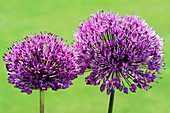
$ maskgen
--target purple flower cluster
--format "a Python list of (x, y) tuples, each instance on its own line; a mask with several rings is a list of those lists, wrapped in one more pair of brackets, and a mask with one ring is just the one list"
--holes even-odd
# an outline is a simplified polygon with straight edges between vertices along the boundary
[(65, 43), (62, 38), (60, 40), (55, 34), (49, 33), (43, 32), (45, 33), (40, 33), (40, 35), (31, 35), (26, 37), (23, 42), (19, 42), (14, 43), (12, 47), (8, 48), (8, 53), (3, 56), (4, 60), (7, 64), (6, 65), (7, 70), (9, 71), (8, 74), (8, 80), (10, 84), (15, 84), (14, 88), (15, 87), (21, 89), (21, 92), (26, 92), (27, 94), (31, 94), (33, 89), (48, 90), (46, 89), (51, 88), (56, 91), (59, 89), (64, 89), (69, 87), (69, 85), (73, 85), (71, 81), (77, 77), (78, 71), (79, 70), (78, 66), (76, 62), (77, 58), (77, 53), (67, 45)]
[(106, 88), (108, 96), (113, 89), (113, 92), (116, 88), (125, 93), (128, 94), (128, 90), (129, 88), (132, 92), (136, 92), (137, 87), (141, 89), (143, 88), (146, 90), (152, 87), (148, 84), (152, 82), (157, 82), (158, 76), (160, 73), (160, 69), (164, 68), (163, 55), (164, 55), (162, 47), (163, 47), (163, 42), (161, 37), (151, 28), (148, 25), (144, 20), (135, 15), (127, 15), (123, 17), (118, 15), (119, 14), (114, 14), (110, 12), (106, 12), (102, 11), (103, 12), (97, 12), (96, 15), (91, 15), (89, 19), (86, 21), (81, 22), (78, 30), (73, 37), (78, 41), (73, 45), (79, 52), (82, 63), (81, 66), (83, 72), (87, 69), (93, 70), (92, 71), (89, 76), (86, 77), (86, 84), (95, 85), (101, 85), (100, 89), (102, 93)]

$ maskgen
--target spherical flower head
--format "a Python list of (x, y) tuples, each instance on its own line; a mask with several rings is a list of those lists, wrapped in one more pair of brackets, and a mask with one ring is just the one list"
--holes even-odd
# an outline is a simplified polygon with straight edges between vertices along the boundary
[(26, 37), (22, 42), (17, 41), (19, 42), (14, 43), (12, 47), (8, 48), (8, 53), (3, 56), (4, 60), (7, 64), (6, 65), (7, 70), (9, 71), (8, 74), (8, 80), (10, 84), (15, 84), (14, 88), (15, 87), (21, 89), (21, 92), (26, 92), (27, 94), (31, 94), (33, 89), (46, 90), (49, 88), (51, 88), (56, 91), (59, 89), (64, 89), (69, 87), (69, 85), (72, 85), (72, 80), (73, 80), (77, 77), (78, 71), (79, 70), (77, 64), (75, 63), (77, 58), (76, 57), (76, 52), (67, 45), (65, 44), (66, 42), (61, 38), (60, 40), (55, 34), (49, 33), (43, 32), (45, 33), (40, 33), (40, 35), (31, 35)]
[(92, 71), (89, 76), (86, 77), (86, 84), (95, 85), (101, 85), (100, 89), (102, 93), (106, 88), (108, 96), (112, 90), (116, 88), (125, 93), (128, 94), (128, 90), (135, 92), (137, 88), (148, 90), (148, 88), (152, 87), (148, 84), (152, 82), (157, 82), (157, 79), (162, 78), (157, 76), (160, 74), (160, 69), (164, 68), (163, 55), (164, 55), (162, 47), (163, 47), (163, 42), (161, 37), (151, 28), (148, 25), (144, 20), (135, 15), (127, 15), (123, 17), (118, 15), (119, 14), (114, 14), (110, 12), (106, 12), (102, 11), (103, 12), (97, 12), (95, 16), (92, 14), (88, 20), (81, 23), (78, 30), (73, 37), (78, 41), (74, 45), (78, 52), (79, 50), (79, 55), (82, 59), (82, 66), (83, 70), (87, 69), (91, 69)]

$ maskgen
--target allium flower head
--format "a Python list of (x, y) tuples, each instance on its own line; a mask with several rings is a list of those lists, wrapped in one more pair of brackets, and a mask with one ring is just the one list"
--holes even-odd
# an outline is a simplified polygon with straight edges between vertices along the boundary
[(151, 28), (148, 25), (144, 20), (135, 15), (127, 15), (123, 17), (118, 15), (119, 14), (114, 14), (110, 12), (106, 12), (102, 11), (90, 16), (87, 21), (83, 21), (80, 25), (78, 30), (73, 37), (78, 41), (74, 46), (80, 52), (80, 56), (82, 59), (82, 69), (84, 72), (87, 68), (92, 70), (89, 76), (86, 77), (86, 83), (92, 85), (101, 85), (100, 89), (102, 93), (106, 88), (108, 96), (113, 89), (113, 92), (116, 88), (123, 92), (127, 94), (129, 88), (132, 92), (136, 92), (136, 88), (143, 88), (146, 90), (152, 87), (148, 84), (152, 82), (157, 82), (158, 76), (160, 73), (160, 69), (164, 68), (163, 57), (164, 53), (162, 48), (163, 44), (162, 38)]
[(15, 87), (21, 89), (21, 92), (26, 92), (27, 94), (31, 94), (33, 89), (48, 90), (46, 89), (51, 88), (56, 91), (59, 89), (64, 89), (69, 87), (69, 85), (73, 85), (71, 81), (77, 77), (78, 69), (78, 67), (75, 62), (76, 62), (76, 52), (73, 50), (67, 45), (65, 43), (62, 38), (60, 40), (55, 34), (49, 33), (43, 32), (45, 33), (40, 33), (40, 35), (31, 35), (26, 37), (23, 42), (19, 42), (14, 43), (12, 47), (8, 48), (9, 53), (5, 54), (4, 54), (3, 58), (6, 63), (6, 67), (9, 72), (8, 73), (8, 80), (10, 84), (15, 84), (14, 88)]

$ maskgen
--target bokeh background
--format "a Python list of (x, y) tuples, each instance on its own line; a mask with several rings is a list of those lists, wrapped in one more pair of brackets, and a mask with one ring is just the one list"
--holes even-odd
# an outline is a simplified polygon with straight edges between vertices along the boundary
[[(30, 33), (39, 33), (39, 31), (46, 31), (54, 33), (62, 37), (70, 42), (73, 40), (72, 34), (78, 29), (79, 22), (87, 19), (91, 13), (94, 13), (99, 10), (112, 11), (119, 14), (123, 16), (126, 14), (136, 14), (143, 18), (163, 37), (165, 41), (165, 45), (164, 50), (165, 54), (166, 70), (161, 71), (163, 79), (158, 82), (160, 83), (152, 83), (153, 88), (148, 91), (138, 89), (136, 93), (130, 93), (127, 95), (117, 90), (115, 94), (114, 113), (170, 113), (170, 63), (169, 65), (170, 59), (170, 12), (170, 0), (0, 0), (0, 113), (39, 113), (39, 91), (34, 91), (30, 96), (24, 93), (20, 93), (20, 90), (13, 87), (13, 85), (9, 84), (7, 80), (7, 76), (6, 72), (5, 65), (2, 58), (3, 54), (7, 52), (7, 47), (11, 46), (13, 42), (17, 40), (21, 40)], [(109, 96), (105, 92), (101, 93), (98, 86), (87, 86), (85, 83), (85, 77), (88, 73), (79, 76), (79, 78), (74, 81), (74, 85), (67, 89), (63, 90), (56, 91), (49, 90), (45, 92), (45, 113), (107, 113)]]

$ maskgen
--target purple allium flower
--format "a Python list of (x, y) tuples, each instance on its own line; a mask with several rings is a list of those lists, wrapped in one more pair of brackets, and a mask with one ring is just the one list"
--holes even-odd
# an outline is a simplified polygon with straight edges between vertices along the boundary
[(5, 54), (4, 54), (3, 58), (6, 63), (6, 67), (9, 72), (8, 73), (8, 80), (10, 84), (15, 84), (14, 88), (15, 87), (21, 89), (21, 92), (26, 92), (27, 94), (31, 94), (33, 89), (48, 90), (46, 89), (51, 88), (56, 91), (59, 89), (64, 89), (69, 87), (69, 85), (73, 85), (71, 81), (77, 77), (78, 71), (78, 65), (75, 63), (77, 59), (77, 55), (76, 52), (67, 45), (65, 43), (62, 38), (60, 40), (55, 34), (49, 33), (43, 32), (45, 33), (40, 33), (40, 35), (32, 35), (28, 37), (28, 36), (25, 38), (23, 42), (19, 42), (14, 43), (12, 47), (8, 48), (9, 53)]
[(87, 21), (83, 21), (80, 25), (78, 30), (73, 37), (78, 41), (73, 45), (79, 52), (82, 63), (81, 67), (83, 72), (87, 69), (91, 69), (92, 71), (89, 76), (86, 77), (86, 83), (92, 85), (97, 85), (101, 84), (100, 89), (102, 93), (106, 88), (108, 96), (112, 90), (116, 88), (123, 92), (127, 94), (129, 88), (132, 92), (136, 92), (137, 87), (142, 89), (143, 88), (146, 90), (151, 87), (149, 83), (157, 81), (158, 76), (160, 73), (160, 69), (164, 68), (163, 55), (164, 55), (162, 47), (164, 45), (161, 37), (151, 28), (148, 25), (144, 20), (135, 15), (132, 15), (123, 17), (109, 12), (107, 13), (103, 11), (90, 16)]

